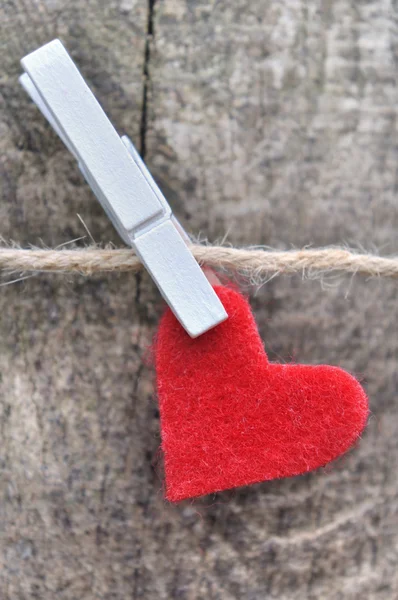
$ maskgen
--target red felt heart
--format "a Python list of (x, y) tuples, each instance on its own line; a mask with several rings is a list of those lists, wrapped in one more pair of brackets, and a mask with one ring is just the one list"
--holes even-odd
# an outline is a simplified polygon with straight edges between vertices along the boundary
[(262, 481), (301, 474), (322, 466), (345, 452), (357, 439), (366, 424), (368, 413), (368, 402), (364, 391), (355, 378), (339, 368), (330, 366), (312, 366), (270, 363), (264, 350), (249, 304), (238, 292), (218, 285), (215, 289), (229, 316), (225, 322), (196, 339), (190, 338), (168, 309), (160, 324), (155, 353), (165, 470), (167, 500), (175, 501)]

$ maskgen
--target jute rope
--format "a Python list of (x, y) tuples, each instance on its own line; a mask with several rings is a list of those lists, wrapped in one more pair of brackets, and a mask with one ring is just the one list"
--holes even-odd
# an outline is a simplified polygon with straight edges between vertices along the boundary
[[(310, 249), (279, 251), (257, 248), (240, 249), (229, 247), (198, 245), (191, 245), (191, 250), (200, 264), (233, 272), (237, 272), (254, 281), (261, 281), (275, 275), (300, 273), (312, 277), (316, 277), (335, 272), (356, 273), (372, 277), (398, 278), (398, 257), (380, 257), (375, 255), (357, 253), (351, 250), (340, 248)], [(101, 249), (95, 246), (81, 249), (23, 249), (12, 247), (0, 247), (0, 269), (9, 272), (31, 273), (44, 272), (71, 272), (89, 275), (100, 272), (125, 271), (137, 272), (144, 267), (131, 249)]]

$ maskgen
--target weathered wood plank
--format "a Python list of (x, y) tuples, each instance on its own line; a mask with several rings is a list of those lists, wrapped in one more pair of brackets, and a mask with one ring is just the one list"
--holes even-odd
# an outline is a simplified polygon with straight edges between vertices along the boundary
[[(1, 288), (0, 387), (0, 536), (1, 542), (0, 595), (1, 599), (60, 598), (125, 598), (135, 596), (139, 588), (156, 589), (155, 583), (147, 584), (151, 567), (145, 548), (155, 540), (145, 540), (151, 517), (150, 503), (162, 511), (158, 480), (151, 464), (159, 443), (151, 371), (142, 364), (150, 343), (156, 314), (153, 307), (154, 289), (129, 276), (91, 279), (36, 278)], [(3, 51), (1, 71), (0, 153), (1, 159), (0, 234), (20, 242), (52, 245), (64, 243), (86, 234), (76, 214), (80, 214), (97, 241), (120, 243), (100, 205), (84, 183), (74, 161), (18, 84), (19, 58), (56, 36), (62, 39), (120, 133), (128, 133), (139, 147), (142, 112), (144, 63), (147, 22), (147, 1), (57, 1), (7, 2), (0, 6), (1, 42)]]
[[(398, 249), (398, 212), (396, 168), (398, 158), (396, 121), (398, 100), (396, 65), (398, 36), (396, 7), (389, 1), (359, 2), (344, 0), (337, 2), (295, 2), (202, 1), (156, 2), (150, 71), (148, 158), (163, 188), (168, 191), (182, 221), (193, 230), (237, 244), (266, 244), (276, 247), (352, 243), (394, 254)], [(363, 377), (370, 394), (373, 414), (361, 445), (329, 473), (280, 482), (237, 493), (232, 499), (203, 512), (205, 524), (196, 524), (197, 535), (182, 537), (179, 552), (183, 558), (174, 569), (172, 595), (221, 598), (389, 598), (397, 594), (397, 562), (394, 556), (397, 486), (395, 474), (398, 460), (396, 404), (398, 339), (398, 304), (396, 284), (356, 280), (330, 285), (280, 278), (265, 285), (253, 301), (265, 344), (274, 359), (337, 363)], [(198, 560), (197, 539), (206, 539), (204, 557)], [(212, 519), (211, 538), (206, 536)], [(191, 568), (197, 559), (201, 568)]]
[[(274, 359), (337, 363), (363, 377), (371, 398), (373, 416), (359, 448), (325, 473), (260, 485), (174, 508), (163, 503), (157, 465), (159, 440), (157, 410), (147, 356), (162, 305), (149, 281), (124, 274), (89, 279), (41, 276), (1, 289), (0, 386), (0, 481), (1, 597), (28, 599), (221, 598), (339, 599), (374, 598), (389, 600), (397, 595), (397, 445), (396, 376), (398, 302), (395, 283), (344, 279), (332, 287), (294, 277), (269, 281), (252, 300), (267, 350)], [(85, 234), (75, 213), (80, 213), (97, 241), (118, 241), (100, 206), (84, 184), (71, 157), (16, 84), (20, 57), (57, 35), (62, 38), (116, 126), (145, 148), (149, 165), (184, 224), (213, 238), (227, 234), (230, 242), (279, 246), (353, 242), (391, 253), (398, 250), (396, 107), (397, 8), (388, 0), (327, 2), (172, 0), (155, 2), (149, 21), (154, 40), (147, 52), (148, 8), (146, 0), (33, 1), (4, 1), (0, 9), (2, 53), (0, 125), (1, 186), (0, 199), (0, 235), (25, 243), (59, 244)], [(144, 108), (143, 72), (150, 76)]]

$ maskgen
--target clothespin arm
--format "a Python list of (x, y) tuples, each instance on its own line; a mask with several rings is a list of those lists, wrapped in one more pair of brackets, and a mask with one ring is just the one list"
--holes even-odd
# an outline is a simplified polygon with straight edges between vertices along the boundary
[(54, 40), (25, 57), (21, 62), (26, 72), (21, 78), (21, 83), (75, 157), (84, 176), (124, 241), (132, 246), (153, 278), (163, 296), (178, 319), (191, 337), (196, 337), (225, 320), (227, 315), (223, 306), (187, 246), (183, 231), (172, 215), (171, 209), (130, 140), (120, 138), (92, 93), (72, 60), (59, 40)]

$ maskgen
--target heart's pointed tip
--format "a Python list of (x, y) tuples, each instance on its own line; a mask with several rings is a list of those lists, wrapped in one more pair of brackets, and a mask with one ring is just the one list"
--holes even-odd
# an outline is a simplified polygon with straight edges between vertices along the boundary
[(177, 480), (168, 472), (167, 463), (165, 461), (165, 483), (164, 496), (167, 501), (173, 504), (177, 504), (183, 501), (192, 497), (189, 493), (184, 492), (184, 488), (189, 484), (186, 481), (184, 486), (181, 480)]
[(169, 503), (174, 504), (178, 504), (184, 500), (186, 498), (180, 498), (177, 496), (175, 496), (171, 493), (166, 493), (165, 496), (165, 498)]

